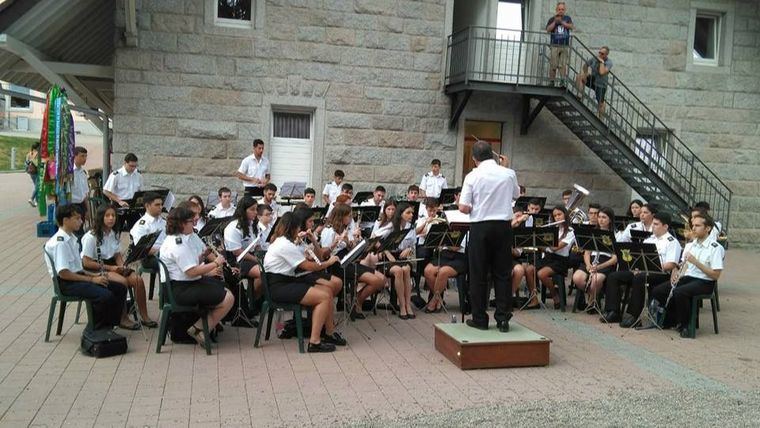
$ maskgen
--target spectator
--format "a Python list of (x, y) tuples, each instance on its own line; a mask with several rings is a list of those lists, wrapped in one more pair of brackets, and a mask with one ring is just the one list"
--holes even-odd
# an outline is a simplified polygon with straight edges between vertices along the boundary
[(574, 25), (572, 20), (569, 16), (565, 14), (566, 10), (565, 2), (558, 2), (555, 11), (555, 16), (549, 19), (546, 26), (546, 30), (550, 35), (550, 68), (549, 72), (550, 84), (554, 84), (557, 69), (560, 69), (563, 81), (567, 76), (567, 71), (569, 52), (570, 31), (574, 29)]
[(582, 90), (584, 85), (588, 87), (594, 91), (596, 100), (598, 103), (598, 115), (600, 118), (603, 116), (605, 108), (605, 97), (608, 81), (608, 74), (613, 65), (611, 60), (608, 59), (609, 49), (606, 45), (600, 48), (597, 58), (589, 58), (583, 66), (582, 73), (578, 75), (578, 84), (579, 90)]

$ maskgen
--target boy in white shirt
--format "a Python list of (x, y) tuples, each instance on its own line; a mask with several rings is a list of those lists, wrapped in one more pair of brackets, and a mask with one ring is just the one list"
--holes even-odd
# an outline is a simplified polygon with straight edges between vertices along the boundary
[(334, 173), (334, 182), (326, 184), (324, 189), (322, 193), (322, 199), (325, 206), (329, 206), (331, 204), (335, 202), (335, 200), (340, 193), (341, 188), (340, 187), (344, 179), (345, 175), (342, 170), (336, 170)]
[(209, 214), (210, 217), (215, 218), (221, 218), (228, 217), (234, 215), (235, 207), (232, 203), (232, 198), (230, 189), (226, 187), (222, 187), (218, 190), (219, 202), (215, 207)]

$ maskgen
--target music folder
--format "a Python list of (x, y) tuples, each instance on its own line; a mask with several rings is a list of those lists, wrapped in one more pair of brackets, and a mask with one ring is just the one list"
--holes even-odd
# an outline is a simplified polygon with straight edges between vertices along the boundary
[(639, 219), (634, 217), (626, 216), (615, 216), (613, 223), (616, 230), (622, 231), (626, 228), (628, 224), (633, 223), (639, 221)]
[(127, 266), (132, 263), (143, 259), (149, 256), (149, 252), (154, 245), (155, 242), (163, 231), (158, 231), (142, 236), (138, 242), (132, 246), (126, 259), (123, 265)]
[(223, 230), (233, 219), (234, 221), (234, 216), (227, 216), (229, 217), (212, 218), (208, 220), (204, 226), (198, 233), (199, 237), (203, 238), (210, 235), (215, 233), (220, 230)]
[(381, 206), (361, 206), (357, 207), (353, 207), (352, 210), (354, 217), (355, 222), (360, 223), (374, 223), (379, 218), (380, 210)]
[(395, 250), (409, 233), (410, 229), (404, 229), (398, 231), (392, 232), (386, 237), (380, 241), (380, 248), (375, 253), (381, 253), (385, 251), (391, 251)]
[(356, 261), (365, 251), (368, 248), (369, 244), (367, 240), (362, 240), (351, 249), (340, 261), (340, 267), (344, 269), (347, 265)]
[(615, 238), (612, 231), (599, 229), (593, 226), (585, 225), (575, 225), (573, 228), (577, 246), (581, 249), (587, 251), (596, 251), (611, 254), (615, 254), (614, 248), (615, 244)]
[(648, 273), (663, 273), (663, 271), (655, 243), (630, 243), (622, 242), (615, 245), (616, 253), (618, 258), (619, 270), (624, 271), (634, 271), (636, 270)]
[(555, 247), (558, 245), (559, 235), (559, 226), (552, 226), (550, 227), (524, 227), (512, 229), (513, 239), (513, 248), (540, 248)]
[(426, 236), (423, 244), (423, 248), (461, 247), (462, 243), (467, 232), (456, 225), (450, 225), (444, 222), (442, 223), (433, 224), (430, 228)]
[(632, 242), (642, 242), (646, 239), (650, 237), (652, 234), (652, 232), (646, 231), (630, 229), (631, 238)]
[(371, 191), (360, 191), (355, 194), (352, 201), (353, 204), (360, 204), (372, 198), (373, 196), (373, 192)]
[(456, 188), (452, 188), (442, 189), (439, 198), (439, 204), (446, 205), (455, 203), (456, 197), (455, 199), (456, 194), (461, 193), (461, 186)]
[(135, 192), (132, 198), (127, 201), (129, 204), (129, 208), (134, 209), (139, 209), (143, 208), (143, 197), (148, 193), (154, 193), (159, 195), (162, 199), (162, 203), (165, 203), (170, 191), (169, 189), (155, 189), (157, 190), (143, 191), (139, 191)]

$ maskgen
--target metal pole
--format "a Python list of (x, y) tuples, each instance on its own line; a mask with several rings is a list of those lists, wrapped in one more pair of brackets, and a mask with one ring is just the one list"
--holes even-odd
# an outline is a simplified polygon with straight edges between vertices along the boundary
[(109, 142), (109, 138), (108, 115), (103, 118), (101, 129), (102, 130), (103, 154), (103, 170), (102, 179), (104, 185), (106, 179), (110, 173), (110, 152), (111, 150)]
[(16, 157), (17, 151), (16, 147), (12, 147), (11, 149), (10, 162), (10, 168), (11, 170), (15, 170), (16, 168)]

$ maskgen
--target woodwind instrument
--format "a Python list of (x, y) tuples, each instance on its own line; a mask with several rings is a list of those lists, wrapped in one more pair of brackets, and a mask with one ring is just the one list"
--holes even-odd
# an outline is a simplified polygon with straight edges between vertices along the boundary
[(336, 254), (341, 250), (339, 247), (339, 243), (346, 240), (348, 235), (348, 227), (346, 227), (346, 228), (339, 236), (338, 242), (335, 247), (331, 251), (331, 256)]
[(322, 265), (321, 261), (314, 252), (309, 245), (309, 242), (305, 239), (308, 238), (308, 234), (304, 236), (303, 237), (299, 236), (296, 238), (298, 242), (295, 243), (298, 244), (302, 242), (305, 244), (305, 250), (310, 257), (316, 262), (318, 266)]
[(230, 287), (236, 286), (240, 281), (240, 275), (235, 273), (232, 267), (227, 260), (226, 257), (222, 256), (220, 252), (216, 246), (212, 243), (210, 237), (208, 237), (204, 242), (208, 248), (215, 257), (222, 257), (224, 261), (221, 266), (224, 280)]

